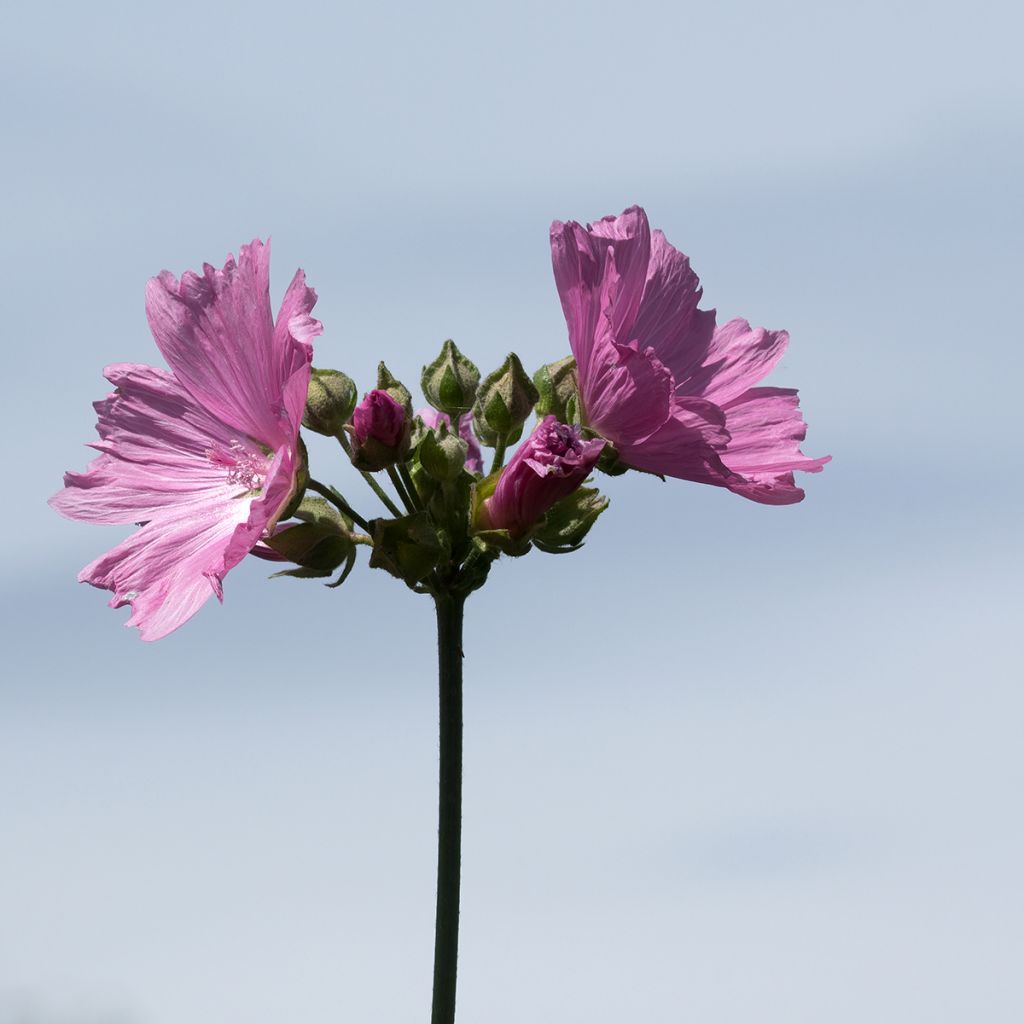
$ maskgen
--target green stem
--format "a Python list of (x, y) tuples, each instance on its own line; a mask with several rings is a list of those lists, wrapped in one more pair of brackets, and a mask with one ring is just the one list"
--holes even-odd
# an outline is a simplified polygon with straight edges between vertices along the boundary
[(503, 467), (507, 445), (507, 437), (502, 437), (497, 442), (495, 448), (494, 455), (490, 471), (492, 474)]
[(408, 493), (414, 505), (417, 510), (423, 510), (424, 506), (408, 468), (405, 463), (399, 463), (397, 467), (400, 475)]
[(315, 491), (337, 507), (341, 512), (365, 530), (370, 530), (369, 523), (350, 506), (341, 494), (334, 489), (310, 477), (307, 482), (307, 488)]
[(408, 513), (412, 513), (417, 510), (400, 477), (394, 465), (387, 467), (387, 473), (400, 499), (405, 506)]
[(442, 592), (435, 595), (438, 637), (440, 742), (438, 857), (434, 970), (431, 1024), (453, 1024), (455, 1015), (461, 862), (462, 739), (463, 729), (462, 696), (462, 634), (465, 596)]

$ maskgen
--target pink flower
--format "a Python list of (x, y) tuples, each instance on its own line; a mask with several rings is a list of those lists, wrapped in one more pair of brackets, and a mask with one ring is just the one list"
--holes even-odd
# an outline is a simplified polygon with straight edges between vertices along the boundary
[(53, 507), (68, 518), (98, 523), (136, 523), (142, 528), (81, 571), (79, 580), (114, 592), (111, 607), (133, 606), (127, 625), (137, 626), (144, 641), (160, 639), (187, 621), (214, 594), (222, 600), (222, 580), (275, 524), (295, 494), (300, 463), (298, 436), (310, 374), (311, 338), (321, 333), (321, 324), (309, 315), (317, 298), (299, 270), (292, 279), (275, 322), (269, 300), (269, 247), (258, 240), (241, 248), (238, 263), (230, 255), (222, 271), (205, 264), (202, 276), (187, 271), (179, 282), (166, 270), (146, 285), (146, 310), (152, 333), (172, 372), (138, 364), (112, 364), (103, 373), (117, 390), (96, 405), (100, 440), (91, 445), (102, 453), (81, 473), (65, 474), (65, 488), (49, 501)]
[(811, 459), (798, 450), (807, 430), (799, 411), (796, 390), (754, 386), (779, 362), (788, 342), (787, 332), (752, 328), (745, 320), (735, 319), (716, 327), (714, 310), (697, 309), (702, 292), (686, 257), (671, 246), (660, 231), (651, 232), (644, 210), (633, 206), (618, 217), (607, 217), (585, 228), (574, 222), (554, 222), (551, 229), (553, 268), (577, 365), (584, 423), (614, 444), (624, 464), (653, 473), (722, 486), (745, 497), (771, 505), (800, 502), (805, 492), (794, 484), (793, 470), (818, 472), (831, 457)]
[[(468, 453), (465, 466), (466, 470), (473, 474), (481, 474), (483, 470), (482, 452), (478, 441), (472, 429), (472, 413), (468, 412), (459, 417), (458, 431), (461, 438), (468, 443)], [(416, 415), (420, 417), (426, 427), (430, 429), (436, 428), (439, 423), (443, 422), (451, 429), (451, 421), (449, 415), (428, 406), (419, 410)]]
[(514, 537), (520, 537), (539, 521), (553, 504), (569, 495), (584, 482), (598, 460), (605, 443), (599, 439), (587, 441), (582, 439), (579, 428), (560, 423), (554, 416), (550, 415), (541, 420), (501, 473), (493, 493), (484, 503), (484, 516), (490, 529), (506, 529)]

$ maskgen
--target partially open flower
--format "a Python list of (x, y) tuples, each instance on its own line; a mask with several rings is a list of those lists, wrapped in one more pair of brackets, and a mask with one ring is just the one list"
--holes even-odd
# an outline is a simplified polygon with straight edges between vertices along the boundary
[(501, 473), (493, 493), (484, 503), (482, 510), (486, 528), (497, 530), (507, 530), (513, 538), (521, 537), (543, 517), (550, 507), (580, 486), (591, 472), (605, 444), (603, 440), (584, 440), (578, 427), (562, 424), (551, 414), (541, 420)]

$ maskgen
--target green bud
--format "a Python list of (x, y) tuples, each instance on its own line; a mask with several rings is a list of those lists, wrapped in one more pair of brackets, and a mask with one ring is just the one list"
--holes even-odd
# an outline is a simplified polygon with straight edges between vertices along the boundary
[(350, 418), (357, 402), (357, 391), (354, 382), (345, 374), (337, 370), (312, 368), (302, 425), (308, 429), (327, 436), (337, 436)]
[(449, 415), (455, 423), (460, 416), (472, 408), (480, 380), (480, 373), (477, 367), (459, 351), (453, 340), (445, 340), (438, 358), (423, 368), (421, 382), (422, 389), (428, 403), (436, 409)]
[(538, 417), (553, 415), (561, 422), (569, 424), (579, 423), (579, 408), (577, 366), (574, 358), (570, 356), (542, 367), (534, 374), (533, 381), (539, 393), (539, 398), (536, 404), (536, 413)]
[(511, 353), (500, 367), (486, 378), (480, 386), (473, 409), (474, 425), (482, 442), (494, 447), (490, 438), (505, 439), (507, 444), (513, 431), (520, 429), (530, 414), (539, 397), (538, 391), (524, 369), (517, 355)]
[(407, 583), (411, 587), (425, 579), (446, 556), (446, 548), (438, 531), (424, 511), (395, 519), (373, 519), (370, 524), (373, 530), (373, 550), (369, 561), (370, 567), (381, 568)]
[(406, 387), (391, 374), (382, 360), (378, 366), (377, 389), (386, 391), (394, 400), (404, 407), (407, 415), (411, 420), (413, 414), (411, 394)]
[[(489, 428), (486, 423), (479, 418), (474, 408), (473, 421), (474, 432), (481, 443), (486, 447), (495, 448), (500, 439), (497, 433)], [(513, 445), (519, 441), (522, 435), (522, 425), (505, 437), (505, 445)]]
[(468, 443), (463, 439), (449, 430), (442, 420), (435, 429), (426, 431), (417, 451), (419, 462), (426, 473), (433, 479), (442, 483), (454, 481), (462, 474), (468, 452)]
[(355, 546), (350, 532), (352, 524), (337, 510), (321, 498), (305, 498), (293, 514), (302, 522), (283, 530), (266, 539), (264, 543), (300, 568), (279, 572), (274, 576), (292, 576), (302, 578), (320, 578), (329, 576), (340, 567), (345, 566), (337, 585), (347, 577), (355, 560)]
[(546, 553), (565, 553), (577, 550), (598, 517), (608, 507), (609, 501), (594, 488), (580, 487), (570, 495), (553, 505), (532, 536), (533, 544)]

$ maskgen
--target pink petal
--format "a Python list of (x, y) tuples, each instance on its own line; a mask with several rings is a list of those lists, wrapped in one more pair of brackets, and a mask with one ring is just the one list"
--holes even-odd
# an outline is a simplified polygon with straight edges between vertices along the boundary
[[(52, 498), (49, 504), (68, 518), (101, 523), (135, 523), (148, 521), (169, 508), (189, 508), (230, 499), (240, 491), (238, 485), (229, 483), (226, 468), (211, 461), (211, 452), (229, 450), (235, 439), (228, 427), (208, 415), (167, 371), (139, 365), (117, 364), (106, 368), (105, 375), (118, 390), (95, 405), (99, 418), (97, 427), (101, 440), (93, 445), (102, 452), (83, 472), (65, 474), (65, 489)], [(253, 456), (263, 458), (262, 453), (254, 450)]]
[[(177, 377), (201, 406), (229, 425), (273, 449), (293, 439), (298, 426), (285, 402), (285, 386), (311, 356), (308, 346), (294, 338), (289, 330), (277, 332), (272, 318), (269, 297), (269, 248), (257, 240), (241, 249), (237, 265), (231, 256), (220, 271), (207, 264), (202, 277), (187, 271), (179, 282), (166, 270), (148, 283), (146, 294), (147, 316), (156, 341)], [(298, 387), (296, 382), (288, 394), (293, 405)], [(293, 297), (293, 305), (302, 306), (302, 302)]]
[(788, 504), (801, 501), (805, 493), (794, 484), (793, 471), (818, 472), (832, 457), (810, 458), (801, 453), (799, 446), (806, 434), (806, 425), (801, 416), (796, 389), (755, 388), (726, 404), (724, 410), (731, 441), (722, 456), (724, 462), (736, 478), (727, 484), (734, 492), (759, 502), (771, 504)]
[(693, 369), (687, 377), (676, 376), (680, 393), (700, 395), (722, 406), (759, 383), (782, 358), (790, 337), (786, 331), (768, 331), (763, 328), (751, 328), (747, 320), (736, 318), (715, 329), (702, 366)]
[(660, 230), (652, 232), (650, 258), (643, 295), (632, 333), (641, 345), (653, 347), (664, 364), (668, 366), (679, 382), (703, 362), (714, 330), (715, 310), (702, 311), (697, 308), (702, 293), (696, 273), (691, 269), (688, 257), (676, 250)]

